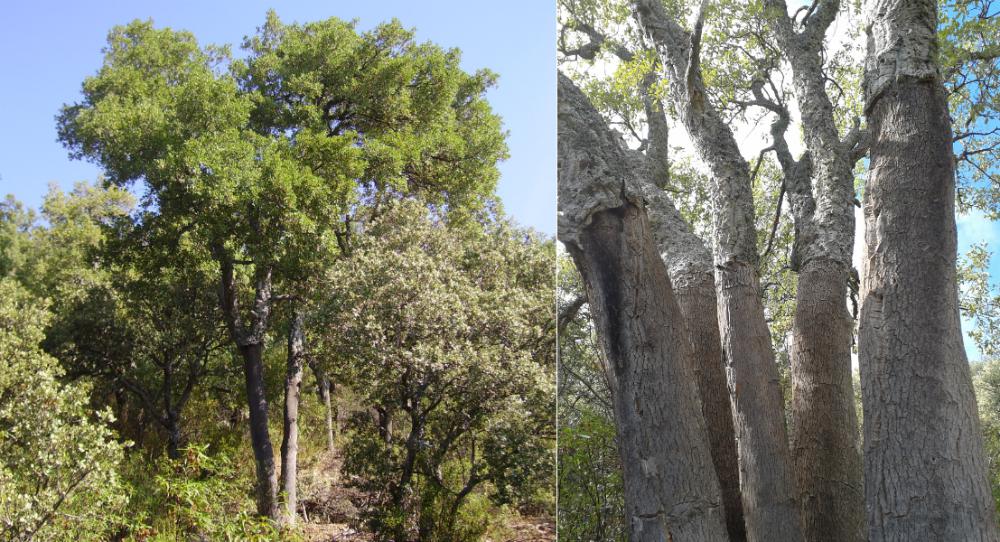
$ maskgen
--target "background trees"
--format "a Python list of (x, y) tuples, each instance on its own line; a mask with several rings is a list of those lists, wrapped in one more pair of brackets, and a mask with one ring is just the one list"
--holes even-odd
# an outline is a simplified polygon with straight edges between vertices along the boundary
[(518, 230), (501, 219), (490, 218), (485, 224), (446, 223), (439, 217), (429, 217), (425, 208), (412, 200), (391, 206), (358, 237), (355, 254), (329, 276), (328, 334), (337, 356), (329, 361), (376, 414), (360, 417), (348, 446), (347, 471), (360, 475), (359, 485), (374, 495), (365, 511), (376, 531), (395, 541), (408, 539), (406, 533), (415, 530), (421, 540), (461, 540), (478, 538), (486, 526), (485, 517), (465, 516), (466, 504), (478, 487), (486, 486), (486, 496), (499, 503), (528, 502), (550, 481), (551, 471), (552, 406), (554, 358), (551, 332), (554, 323), (546, 277), (551, 273), (552, 245), (537, 243), (533, 234)]
[(102, 540), (113, 535), (117, 526), (116, 513), (121, 513), (125, 499), (118, 470), (126, 446), (118, 442), (108, 425), (114, 416), (107, 410), (95, 412), (88, 407), (88, 386), (78, 383), (60, 384), (63, 373), (56, 359), (43, 352), (40, 346), (50, 314), (41, 303), (9, 277), (0, 280), (0, 434), (0, 534), (4, 539), (19, 541), (52, 539), (60, 533), (77, 532), (80, 540)]
[[(69, 195), (54, 189), (39, 220), (10, 198), (1, 209), (0, 268), (40, 307), (50, 297), (53, 317), (24, 331), (53, 357), (52, 379), (66, 381), (69, 417), (107, 408), (117, 420), (79, 424), (97, 436), (80, 436), (117, 449), (102, 489), (126, 494), (74, 527), (136, 540), (210, 539), (285, 540), (307, 532), (294, 525), (297, 516), (364, 528), (355, 508), (377, 511), (380, 503), (392, 521), (368, 522), (385, 539), (470, 540), (508, 528), (520, 511), (540, 517), (552, 512), (554, 322), (551, 300), (552, 241), (511, 224), (496, 201), (497, 163), (508, 153), (501, 122), (484, 98), (496, 75), (462, 71), (459, 51), (415, 41), (413, 32), (394, 20), (364, 33), (337, 19), (287, 25), (270, 12), (263, 26), (243, 43), (245, 55), (235, 61), (227, 46), (201, 46), (192, 34), (137, 21), (110, 30), (102, 67), (83, 83), (80, 101), (64, 107), (58, 119), (59, 136), (73, 157), (97, 163), (106, 175), (94, 185), (80, 185)], [(370, 411), (382, 412), (383, 434), (370, 449), (371, 426), (356, 421)], [(274, 456), (271, 434), (282, 434), (280, 467)], [(277, 416), (268, 406), (283, 395), (284, 412)], [(357, 292), (369, 292), (380, 305), (367, 306)], [(397, 326), (411, 316), (419, 333)], [(413, 305), (399, 306), (400, 291), (412, 296)], [(119, 441), (135, 442), (123, 460)], [(54, 529), (45, 536), (56, 539), (71, 531)], [(409, 470), (408, 480), (386, 463)], [(351, 474), (339, 472), (346, 455)], [(21, 501), (8, 508), (22, 515)]]

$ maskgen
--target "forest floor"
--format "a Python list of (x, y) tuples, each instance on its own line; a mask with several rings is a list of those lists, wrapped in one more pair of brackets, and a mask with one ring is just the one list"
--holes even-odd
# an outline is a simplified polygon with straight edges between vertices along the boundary
[[(300, 512), (304, 516), (303, 531), (308, 542), (371, 542), (370, 533), (363, 532), (359, 526), (357, 505), (365, 497), (359, 490), (348, 486), (341, 476), (342, 458), (339, 453), (323, 453), (302, 466), (300, 473)], [(555, 538), (555, 526), (551, 518), (537, 517), (519, 517), (504, 529), (508, 533), (501, 538), (483, 540), (485, 542), (553, 542)]]

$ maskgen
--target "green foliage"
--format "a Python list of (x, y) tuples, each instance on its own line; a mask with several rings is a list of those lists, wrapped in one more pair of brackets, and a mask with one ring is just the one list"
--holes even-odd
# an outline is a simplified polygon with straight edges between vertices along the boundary
[(62, 372), (55, 359), (42, 352), (39, 346), (49, 316), (43, 305), (12, 280), (0, 279), (0, 538), (7, 540), (107, 540), (120, 524), (119, 514), (126, 499), (117, 472), (124, 446), (116, 441), (107, 425), (113, 418), (108, 410), (94, 413), (87, 406), (88, 389), (83, 385), (59, 383)]
[(13, 195), (8, 194), (0, 204), (0, 277), (10, 276), (17, 269), (23, 266), (23, 262), (29, 241), (29, 232), (35, 221), (35, 213), (31, 210), (26, 210), (21, 202), (17, 201)]
[(226, 452), (209, 453), (208, 447), (203, 445), (191, 445), (184, 448), (179, 458), (175, 460), (163, 457), (151, 469), (147, 459), (136, 456), (128, 469), (135, 487), (136, 497), (131, 505), (130, 541), (163, 542), (198, 538), (231, 542), (241, 541), (256, 542), (291, 541), (296, 539), (294, 533), (281, 533), (273, 523), (254, 514), (254, 503), (245, 489), (253, 484), (249, 470), (236, 465)]
[(973, 381), (978, 402), (980, 419), (982, 424), (991, 488), (994, 499), (1000, 506), (1000, 361), (992, 360), (972, 365)]
[(939, 0), (939, 56), (949, 98), (957, 163), (957, 201), (959, 210), (981, 209), (994, 219), (998, 216), (998, 203), (1000, 199), (1000, 180), (995, 165), (1000, 159), (1000, 128), (996, 125), (1000, 119), (1000, 73), (997, 69), (997, 58), (1000, 52), (997, 36), (1000, 29), (1000, 15), (990, 0)]
[[(225, 349), (223, 322), (229, 325), (229, 339), (282, 344), (268, 315), (285, 316), (279, 300), (294, 297), (321, 314), (308, 314), (310, 355), (325, 361), (327, 372), (348, 380), (365, 407), (379, 407), (397, 422), (389, 434), (415, 433), (419, 438), (381, 439), (373, 424), (359, 424), (353, 432), (347, 459), (377, 502), (393, 504), (369, 515), (398, 530), (414, 528), (426, 540), (474, 540), (495, 527), (497, 511), (519, 506), (551, 507), (553, 358), (550, 286), (553, 244), (507, 223), (493, 201), (498, 161), (507, 157), (506, 133), (484, 97), (497, 75), (462, 71), (459, 52), (415, 41), (413, 32), (394, 20), (364, 33), (336, 18), (305, 24), (284, 24), (272, 11), (257, 32), (244, 40), (245, 57), (234, 61), (228, 46), (201, 46), (192, 34), (137, 21), (110, 30), (101, 68), (83, 82), (80, 101), (64, 106), (58, 118), (59, 137), (74, 158), (94, 162), (105, 174), (95, 185), (77, 184), (69, 194), (52, 188), (39, 221), (11, 198), (0, 205), (0, 277), (0, 325), (5, 303), (27, 303), (29, 293), (6, 295), (18, 280), (34, 297), (50, 299), (52, 314), (34, 322), (15, 371), (0, 371), (0, 510), (0, 519), (23, 530), (58, 506), (36, 538), (62, 540), (71, 532), (77, 540), (295, 540), (297, 532), (282, 532), (253, 513), (254, 468), (243, 428), (246, 414), (237, 354)], [(29, 380), (39, 389), (10, 411), (22, 417), (9, 431), (37, 431), (25, 442), (60, 457), (50, 471), (30, 472), (19, 440), (7, 440), (5, 385)], [(264, 394), (271, 399), (283, 390), (284, 349), (265, 349)], [(134, 438), (139, 444), (124, 466), (104, 409), (96, 422), (89, 413), (108, 407), (117, 414), (118, 438)], [(324, 436), (318, 426), (302, 425), (303, 459)], [(22, 513), (29, 484), (40, 489), (31, 504), (42, 516)], [(63, 479), (76, 475), (84, 461), (88, 470), (74, 493)], [(420, 421), (408, 424), (403, 413), (420, 410)], [(397, 467), (409, 464), (410, 480), (402, 481)], [(62, 453), (71, 438), (81, 447)], [(172, 459), (159, 454), (165, 439)], [(271, 408), (272, 426), (281, 413)]]
[[(421, 539), (449, 539), (472, 527), (456, 523), (469, 495), (484, 489), (496, 503), (524, 502), (551, 472), (553, 396), (551, 338), (550, 281), (552, 245), (500, 222), (451, 226), (430, 216), (422, 204), (408, 200), (389, 209), (365, 231), (351, 257), (330, 272), (329, 340), (338, 354), (337, 369), (368, 404), (380, 412), (381, 425), (371, 415), (357, 418), (345, 468), (359, 478), (358, 485), (374, 496), (366, 514), (373, 529), (383, 537), (401, 539), (408, 530), (419, 530)], [(428, 519), (443, 516), (454, 520), (441, 524)]]
[[(559, 449), (558, 459), (559, 489), (559, 540), (580, 540), (625, 541), (628, 534), (625, 520), (621, 465), (617, 447), (616, 432), (602, 353), (587, 306), (583, 305), (577, 313), (564, 323), (559, 334)], [(567, 256), (562, 256), (559, 261), (559, 281), (558, 296), (562, 306), (584, 295), (582, 279)]]
[(990, 281), (989, 268), (991, 255), (985, 244), (980, 243), (972, 246), (967, 254), (959, 259), (958, 276), (960, 284), (960, 306), (964, 317), (972, 321), (973, 325), (967, 332), (985, 359), (995, 359), (1000, 350), (1000, 296)]

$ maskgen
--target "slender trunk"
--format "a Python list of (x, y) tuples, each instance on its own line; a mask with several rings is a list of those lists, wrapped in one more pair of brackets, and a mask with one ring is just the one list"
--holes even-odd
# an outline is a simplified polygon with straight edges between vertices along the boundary
[(794, 496), (794, 487), (783, 413), (784, 409), (769, 331), (764, 319), (758, 279), (754, 266), (739, 261), (724, 267), (717, 267), (716, 280), (719, 325), (723, 348), (726, 353), (731, 397), (740, 458), (743, 503), (748, 536), (752, 540), (802, 540), (798, 505)]
[(254, 298), (248, 322), (242, 321), (233, 257), (220, 242), (211, 246), (212, 255), (220, 265), (220, 304), (230, 337), (236, 345), (244, 363), (244, 372), (249, 414), (251, 443), (255, 459), (257, 480), (255, 489), (258, 514), (273, 520), (279, 519), (277, 501), (277, 479), (275, 471), (274, 455), (268, 428), (268, 405), (265, 390), (262, 359), (265, 335), (268, 326), (272, 300), (272, 268), (265, 266), (256, 266), (254, 272)]
[(243, 358), (246, 389), (249, 409), (251, 442), (256, 464), (256, 497), (258, 514), (273, 519), (278, 517), (277, 496), (278, 487), (273, 450), (268, 429), (268, 406), (265, 392), (262, 355), (263, 345), (258, 343), (240, 346), (239, 351)]
[(167, 360), (163, 365), (163, 383), (162, 396), (164, 412), (163, 424), (166, 431), (168, 440), (167, 445), (167, 451), (169, 459), (176, 459), (179, 457), (180, 441), (181, 440), (177, 408), (174, 407), (172, 391), (173, 383), (173, 364)]
[(318, 364), (311, 361), (310, 364), (316, 379), (319, 397), (324, 407), (327, 439), (327, 450), (332, 453), (335, 449), (335, 439), (337, 432), (337, 428), (336, 417), (332, 406), (331, 393), (332, 384), (329, 378)]
[(740, 488), (738, 454), (719, 331), (716, 309), (716, 298), (713, 275), (709, 274), (689, 278), (691, 282), (674, 283), (674, 292), (687, 327), (693, 350), (695, 376), (702, 399), (702, 411), (708, 430), (709, 443), (716, 472), (718, 476), (726, 516), (727, 530), (732, 542), (746, 541), (746, 532)]
[(872, 542), (912, 540), (998, 541), (995, 505), (989, 490), (981, 430), (960, 325), (956, 272), (957, 238), (954, 210), (955, 184), (951, 129), (946, 97), (937, 64), (936, 1), (912, 0), (905, 2), (869, 1), (869, 46), (865, 77), (866, 113), (872, 136), (870, 173), (865, 190), (866, 249), (859, 341), (864, 413), (865, 481), (869, 537)]
[(375, 408), (378, 418), (378, 424), (380, 437), (387, 446), (392, 443), (392, 433), (393, 429), (392, 424), (392, 416), (387, 408), (376, 406)]
[(802, 510), (803, 522), (808, 541), (864, 541), (864, 519), (861, 458), (858, 447), (857, 420), (850, 367), (853, 326), (846, 306), (848, 269), (836, 262), (813, 260), (799, 271), (796, 308), (794, 318), (790, 356), (792, 365), (792, 404), (791, 445)]
[(302, 308), (295, 307), (293, 311), (288, 334), (288, 347), (284, 410), (283, 435), (281, 450), (281, 482), (285, 500), (285, 522), (293, 526), (296, 520), (297, 496), (298, 414), (305, 348), (305, 334)]

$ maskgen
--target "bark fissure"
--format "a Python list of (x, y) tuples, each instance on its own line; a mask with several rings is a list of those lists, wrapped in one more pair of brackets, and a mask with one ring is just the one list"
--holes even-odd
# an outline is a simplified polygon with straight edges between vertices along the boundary
[(929, 0), (873, 0), (867, 3), (869, 49), (865, 75), (866, 111), (871, 132), (871, 164), (863, 201), (866, 231), (859, 342), (864, 418), (864, 456), (868, 535), (871, 542), (926, 539), (943, 540), (998, 541), (995, 507), (988, 485), (982, 439), (973, 389), (961, 332), (956, 277), (957, 238), (954, 203), (955, 185), (951, 130), (945, 91), (936, 67), (936, 2)]
[(560, 234), (584, 279), (590, 306), (606, 357), (624, 478), (626, 507), (631, 541), (728, 541), (721, 496), (697, 389), (688, 337), (663, 260), (656, 248), (643, 205), (643, 199), (624, 151), (579, 90), (566, 77), (559, 75), (559, 142)]
[(801, 540), (803, 535), (795, 498), (796, 493), (789, 453), (777, 369), (760, 298), (756, 267), (758, 259), (750, 171), (729, 127), (709, 102), (698, 64), (698, 36), (704, 14), (704, 1), (693, 31), (688, 32), (666, 14), (660, 2), (653, 0), (635, 0), (633, 4), (639, 25), (654, 46), (669, 82), (669, 96), (700, 157), (709, 166), (714, 186), (714, 255), (719, 327), (727, 365), (727, 372), (739, 453), (744, 516), (749, 540)]

